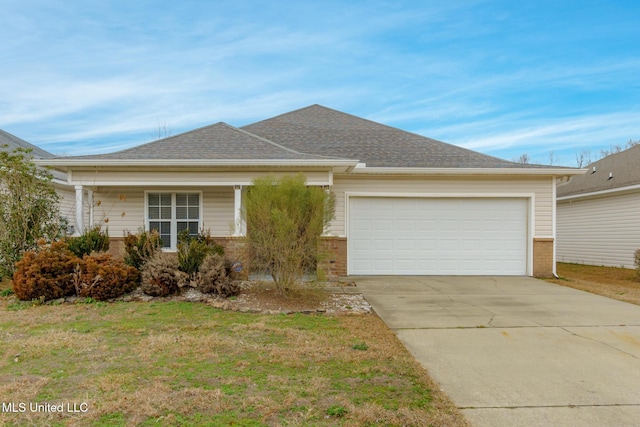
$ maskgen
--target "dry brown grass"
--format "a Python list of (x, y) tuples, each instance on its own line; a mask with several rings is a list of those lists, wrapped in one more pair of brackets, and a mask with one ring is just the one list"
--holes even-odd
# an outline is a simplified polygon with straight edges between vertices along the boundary
[(594, 266), (577, 264), (557, 263), (557, 272), (561, 279), (552, 279), (551, 282), (615, 299), (631, 303), (640, 305), (640, 283), (636, 279), (636, 271), (623, 268)]
[(50, 306), (17, 303), (9, 298), (0, 298), (0, 400), (7, 402), (87, 402), (89, 411), (81, 414), (0, 413), (0, 425), (116, 426), (122, 425), (371, 426), (383, 425), (412, 426), (466, 426), (466, 421), (384, 323), (376, 315), (275, 315), (224, 312), (199, 303), (124, 303)]

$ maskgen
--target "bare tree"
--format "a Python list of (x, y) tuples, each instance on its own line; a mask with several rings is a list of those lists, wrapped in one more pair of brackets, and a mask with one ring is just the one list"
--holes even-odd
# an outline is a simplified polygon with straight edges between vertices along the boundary
[(529, 164), (531, 159), (530, 160), (530, 156), (526, 153), (523, 153), (517, 158), (512, 161), (523, 164)]
[(591, 163), (591, 154), (590, 150), (582, 149), (578, 154), (577, 150), (575, 154), (576, 160), (576, 164), (578, 168), (582, 168), (582, 167), (587, 165), (587, 164)]
[(555, 154), (554, 150), (550, 150), (548, 154), (548, 164), (550, 165), (554, 165), (555, 161)]
[(162, 122), (158, 121), (157, 126), (154, 132), (151, 133), (151, 137), (155, 140), (166, 138), (172, 135), (172, 131), (170, 127), (168, 125), (166, 121)]
[(621, 144), (611, 145), (609, 149), (602, 149), (600, 153), (600, 158), (604, 158), (612, 154), (616, 154), (638, 145), (640, 145), (640, 140), (635, 141), (630, 139), (626, 144), (622, 145)]

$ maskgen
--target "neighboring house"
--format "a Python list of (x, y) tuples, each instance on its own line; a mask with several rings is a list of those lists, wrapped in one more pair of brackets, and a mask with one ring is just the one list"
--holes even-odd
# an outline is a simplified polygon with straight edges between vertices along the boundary
[(77, 229), (85, 228), (84, 220), (91, 217), (90, 224), (107, 223), (113, 244), (118, 244), (126, 231), (135, 232), (138, 228), (158, 229), (167, 250), (175, 249), (178, 231), (186, 228), (190, 230), (209, 229), (233, 256), (233, 249), (245, 231), (242, 222), (243, 195), (254, 178), (270, 174), (278, 175), (304, 173), (309, 184), (329, 189), (336, 195), (336, 213), (323, 242), (331, 256), (325, 266), (331, 275), (525, 275), (548, 276), (554, 272), (555, 204), (555, 180), (585, 172), (577, 169), (512, 163), (317, 105), (313, 105), (240, 128), (220, 123), (110, 154), (47, 159), (39, 162), (68, 173), (69, 183), (75, 186), (78, 202), (91, 197), (89, 213), (79, 204)]
[[(69, 225), (73, 228), (75, 221), (75, 193), (72, 187), (67, 184), (67, 178), (66, 174), (60, 171), (52, 170), (53, 179), (52, 183), (59, 197), (59, 207), (61, 215), (68, 221)], [(0, 150), (5, 151), (13, 151), (19, 148), (27, 150), (31, 150), (30, 153), (34, 160), (41, 159), (47, 159), (54, 158), (54, 155), (34, 145), (0, 129)]]
[(624, 151), (606, 157), (587, 166), (588, 171), (585, 175), (573, 177), (569, 182), (558, 186), (557, 193), (557, 241), (558, 261), (576, 263), (634, 268), (634, 251), (640, 248), (640, 144)]

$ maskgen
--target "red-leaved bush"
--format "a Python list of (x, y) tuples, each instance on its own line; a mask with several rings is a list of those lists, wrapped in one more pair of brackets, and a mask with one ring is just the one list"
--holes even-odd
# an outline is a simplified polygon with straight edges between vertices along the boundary
[(89, 297), (101, 301), (119, 297), (135, 289), (138, 281), (138, 270), (130, 266), (106, 253), (101, 253), (92, 255), (85, 255), (81, 261), (77, 264), (74, 276), (74, 285), (78, 296), (83, 297)]
[(25, 252), (23, 258), (16, 263), (16, 270), (13, 276), (13, 290), (16, 296), (22, 300), (42, 299), (47, 300), (70, 296), (75, 294), (75, 290), (73, 278), (74, 269), (80, 260), (68, 248), (65, 242), (59, 241), (48, 244), (40, 243), (37, 250)]

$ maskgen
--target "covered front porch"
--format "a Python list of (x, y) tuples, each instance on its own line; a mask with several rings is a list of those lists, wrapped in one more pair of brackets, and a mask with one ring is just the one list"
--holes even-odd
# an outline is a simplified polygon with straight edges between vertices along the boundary
[[(158, 230), (166, 251), (176, 251), (179, 232), (186, 229), (193, 235), (201, 231), (209, 232), (216, 242), (224, 247), (228, 257), (233, 260), (239, 258), (242, 238), (246, 233), (246, 225), (243, 219), (243, 202), (254, 178), (269, 175), (281, 176), (303, 173), (309, 185), (320, 186), (329, 191), (333, 183), (333, 171), (327, 168), (306, 170), (282, 169), (275, 172), (252, 169), (242, 171), (232, 170), (221, 171), (203, 169), (197, 172), (168, 168), (164, 170), (145, 171), (121, 170), (103, 170), (96, 168), (75, 170), (70, 175), (70, 183), (75, 187), (75, 213), (74, 234), (79, 235), (84, 230), (98, 226), (108, 230), (111, 244), (110, 253), (120, 256), (124, 254), (124, 238), (127, 233), (135, 233), (141, 230)], [(324, 268), (330, 276), (346, 274), (345, 261), (338, 259), (339, 254), (345, 254), (346, 240), (327, 236), (324, 246), (330, 252)], [(338, 267), (341, 272), (332, 272)]]

